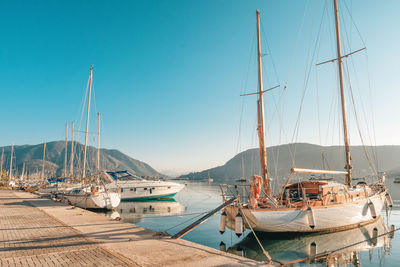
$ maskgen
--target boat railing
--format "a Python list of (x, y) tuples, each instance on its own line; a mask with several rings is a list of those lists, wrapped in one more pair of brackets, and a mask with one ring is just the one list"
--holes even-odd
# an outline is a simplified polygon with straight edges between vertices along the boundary
[(248, 200), (250, 196), (250, 184), (237, 184), (233, 185), (229, 184), (220, 184), (221, 195), (222, 197), (222, 201), (225, 202), (229, 199), (233, 198), (237, 198), (237, 201), (243, 204), (248, 204)]

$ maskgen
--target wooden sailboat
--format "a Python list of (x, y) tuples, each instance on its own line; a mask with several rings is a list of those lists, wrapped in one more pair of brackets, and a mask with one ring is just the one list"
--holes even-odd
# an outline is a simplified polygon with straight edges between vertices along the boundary
[[(91, 94), (93, 71), (93, 67), (90, 68), (88, 100), (86, 122), (85, 140), (83, 162), (83, 167), (81, 179), (82, 185), (81, 187), (73, 189), (63, 195), (69, 202), (71, 204), (82, 208), (99, 209), (113, 209), (119, 205), (121, 198), (120, 188), (113, 190), (106, 188), (104, 181), (99, 180), (103, 177), (100, 173), (90, 176), (86, 176), (86, 163), (88, 134), (89, 120), (90, 108)], [(98, 151), (97, 162), (97, 166), (99, 169), (99, 153)], [(105, 181), (109, 183), (114, 181)], [(66, 162), (64, 167), (66, 170)]]
[[(391, 198), (384, 184), (385, 176), (380, 176), (378, 182), (368, 185), (362, 182), (352, 186), (352, 170), (347, 128), (344, 87), (343, 82), (342, 59), (341, 51), (337, 0), (334, 0), (335, 19), (336, 31), (337, 58), (340, 80), (340, 88), (346, 162), (345, 171), (322, 170), (294, 168), (290, 169), (292, 174), (299, 173), (341, 175), (345, 175), (345, 184), (321, 179), (306, 181), (285, 185), (279, 194), (273, 195), (268, 174), (264, 124), (263, 93), (269, 90), (263, 90), (262, 71), (262, 63), (259, 14), (257, 9), (258, 64), (258, 79), (259, 83), (258, 94), (258, 130), (261, 171), (262, 177), (254, 176), (251, 180), (250, 195), (248, 199), (239, 198), (235, 203), (226, 207), (222, 216), (226, 216), (231, 220), (236, 220), (236, 231), (239, 236), (243, 230), (243, 225), (247, 228), (255, 231), (272, 232), (310, 232), (335, 231), (347, 229), (370, 223), (378, 219), (386, 201), (387, 205), (392, 206)], [(263, 190), (264, 195), (260, 198), (261, 184), (263, 184)], [(221, 219), (221, 224), (225, 223)]]

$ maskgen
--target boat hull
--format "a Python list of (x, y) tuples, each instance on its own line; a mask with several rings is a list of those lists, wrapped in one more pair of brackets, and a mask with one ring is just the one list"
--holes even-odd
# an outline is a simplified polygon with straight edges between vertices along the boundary
[[(247, 228), (253, 228), (253, 230), (263, 232), (329, 232), (349, 229), (370, 223), (376, 220), (379, 216), (385, 204), (385, 191), (369, 198), (347, 203), (323, 206), (316, 207), (312, 207), (314, 219), (314, 228), (310, 228), (310, 223), (308, 219), (307, 212), (305, 208), (300, 209), (292, 208), (264, 209), (254, 209), (242, 208), (241, 211), (245, 214), (244, 222)], [(230, 220), (234, 220), (238, 212), (238, 207), (234, 206), (227, 206), (225, 210)], [(374, 219), (368, 204), (370, 200), (373, 204), (376, 212), (376, 216)]]
[(180, 191), (184, 188), (184, 185), (175, 183), (167, 184), (151, 183), (147, 182), (147, 184), (131, 183), (120, 183), (108, 185), (107, 188), (113, 189), (119, 187), (121, 188), (121, 200), (146, 200), (157, 199), (172, 198)]
[(78, 194), (65, 194), (64, 196), (70, 203), (70, 204), (81, 208), (90, 209), (112, 209), (117, 207), (120, 203), (121, 198), (119, 193), (111, 192), (107, 193), (105, 192), (101, 192), (95, 195), (90, 193)]

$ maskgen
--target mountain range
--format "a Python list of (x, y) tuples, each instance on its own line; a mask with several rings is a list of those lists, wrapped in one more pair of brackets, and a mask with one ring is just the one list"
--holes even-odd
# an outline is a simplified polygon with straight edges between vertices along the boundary
[[(100, 166), (101, 170), (127, 170), (135, 174), (142, 176), (146, 176), (159, 177), (164, 175), (158, 172), (149, 165), (141, 161), (132, 158), (114, 149), (100, 149)], [(43, 158), (44, 144), (38, 144), (36, 145), (24, 145), (14, 146), (13, 169), (13, 173), (21, 174), (24, 163), (26, 172), (34, 176), (40, 176), (42, 168)], [(65, 141), (55, 141), (46, 143), (45, 158), (45, 176), (62, 176), (64, 171), (65, 145)], [(82, 171), (82, 162), (84, 146), (80, 143), (74, 142), (74, 162), (73, 167), (74, 171), (74, 175), (80, 175)], [(88, 145), (87, 154), (87, 167), (88, 173), (96, 173), (96, 161), (97, 149)], [(11, 146), (0, 147), (0, 158), (3, 148), (4, 151), (3, 169), (9, 170), (10, 166), (10, 162)], [(71, 146), (71, 140), (67, 144), (67, 175), (71, 176), (69, 172), (70, 168)]]
[[(337, 170), (344, 170), (345, 163), (343, 146), (321, 146), (305, 143), (298, 143), (267, 147), (269, 173), (272, 179), (286, 180), (292, 167)], [(400, 175), (400, 146), (350, 146), (353, 170), (353, 177), (363, 177), (373, 173), (371, 165), (379, 171), (384, 171), (390, 176)], [(233, 183), (242, 177), (249, 177), (260, 172), (259, 149), (249, 149), (234, 156), (223, 165), (198, 172), (193, 172), (179, 176), (178, 178), (187, 178), (191, 180), (202, 180), (212, 177), (216, 182), (227, 183)], [(132, 158), (115, 149), (100, 149), (100, 168), (108, 170), (127, 170), (141, 176), (163, 177), (167, 176), (160, 173), (149, 165), (141, 161)], [(26, 172), (37, 176), (41, 176), (43, 153), (43, 144), (25, 145), (14, 146), (14, 155), (13, 168), (14, 172), (21, 174), (24, 163)], [(45, 165), (45, 176), (62, 176), (64, 169), (65, 141), (54, 141), (46, 144)], [(81, 175), (82, 169), (83, 145), (75, 141), (74, 154), (74, 175)], [(96, 172), (96, 148), (89, 146), (87, 153), (87, 169), (90, 174)], [(11, 146), (0, 147), (0, 156), (4, 148), (3, 169), (9, 170)], [(69, 177), (71, 144), (69, 140), (67, 147), (67, 173)]]
[[(322, 146), (305, 143), (299, 143), (268, 147), (267, 149), (269, 173), (272, 179), (279, 178), (287, 178), (292, 167), (305, 168), (337, 170), (344, 170), (345, 162), (344, 146)], [(378, 171), (385, 171), (389, 176), (400, 175), (400, 146), (384, 145), (386, 146), (351, 146), (350, 150), (351, 152), (353, 171), (353, 177), (363, 177), (373, 173), (371, 165)], [(178, 178), (187, 178), (191, 180), (203, 180), (211, 176), (216, 182), (232, 183), (236, 180), (242, 177), (250, 177), (255, 174), (260, 174), (260, 158), (258, 149), (249, 149), (238, 154), (231, 159), (227, 161), (224, 165), (198, 172), (194, 172), (182, 175)]]

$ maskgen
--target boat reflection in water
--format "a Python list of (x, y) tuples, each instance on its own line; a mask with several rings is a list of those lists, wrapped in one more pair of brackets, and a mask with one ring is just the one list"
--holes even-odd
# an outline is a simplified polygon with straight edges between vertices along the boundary
[(181, 214), (185, 212), (186, 208), (180, 203), (173, 199), (166, 199), (162, 200), (157, 200), (135, 201), (124, 201), (120, 203), (120, 204), (111, 215), (112, 218), (120, 217), (126, 222), (135, 223), (148, 216), (165, 216)]
[[(359, 228), (339, 232), (320, 234), (293, 235), (256, 233), (264, 249), (269, 253), (273, 260), (278, 261), (284, 264), (289, 264), (299, 262), (316, 262), (324, 265), (331, 266), (346, 264), (353, 264), (356, 266), (361, 266), (358, 252), (365, 251), (370, 251), (373, 249), (379, 249), (384, 251), (380, 255), (386, 255), (390, 250), (390, 240), (393, 236), (393, 232), (388, 234), (393, 229), (393, 225), (389, 231), (385, 225), (384, 220), (380, 217), (377, 221)], [(229, 248), (228, 252), (253, 259), (259, 261), (267, 261), (266, 257), (252, 234), (251, 233), (240, 242)]]

